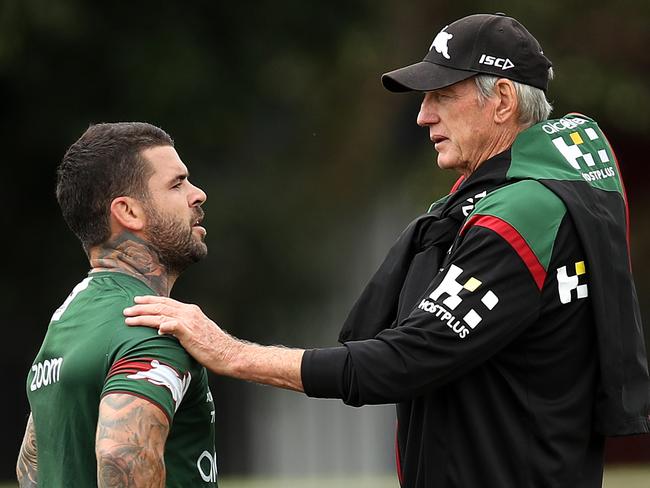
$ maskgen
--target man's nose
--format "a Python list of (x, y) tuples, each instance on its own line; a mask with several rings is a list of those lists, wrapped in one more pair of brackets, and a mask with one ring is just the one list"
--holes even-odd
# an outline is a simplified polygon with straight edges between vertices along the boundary
[(192, 190), (190, 194), (190, 206), (201, 206), (207, 199), (207, 194), (200, 188), (194, 185), (190, 185), (192, 186)]
[(435, 99), (432, 93), (426, 93), (420, 107), (420, 110), (417, 117), (417, 124), (422, 127), (437, 123), (439, 120), (435, 104)]

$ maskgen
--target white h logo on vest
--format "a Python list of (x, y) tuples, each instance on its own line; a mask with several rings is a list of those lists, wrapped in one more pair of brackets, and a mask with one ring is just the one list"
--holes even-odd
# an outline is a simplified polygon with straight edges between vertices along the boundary
[(569, 276), (567, 272), (567, 267), (563, 266), (557, 269), (557, 276), (559, 297), (562, 304), (569, 304), (572, 300), (572, 291), (576, 290), (577, 299), (587, 298), (588, 294), (588, 288), (587, 284), (579, 284), (579, 276), (586, 274), (585, 264), (583, 260), (579, 262), (575, 263), (575, 275)]
[[(568, 135), (573, 143), (570, 145), (566, 143), (563, 137), (558, 137), (551, 140), (555, 146), (574, 169), (581, 170), (578, 159), (582, 159), (588, 167), (594, 167), (596, 163), (592, 154), (588, 152), (583, 153), (580, 147), (584, 142), (579, 132), (574, 132)], [(606, 150), (602, 149), (597, 151), (597, 153), (601, 163), (606, 163), (610, 162), (609, 157)], [(600, 138), (593, 128), (586, 128), (585, 132), (589, 140), (593, 141)]]
[[(482, 285), (482, 282), (471, 276), (463, 285), (456, 280), (464, 272), (461, 268), (452, 264), (449, 269), (443, 280), (439, 285), (429, 296), (432, 300), (437, 300), (444, 294), (449, 295), (441, 303), (451, 310), (455, 310), (463, 300), (459, 295), (462, 289), (472, 293)], [(492, 310), (497, 304), (499, 300), (497, 296), (489, 289), (480, 300), (488, 310)], [(473, 308), (463, 318), (464, 322), (473, 329), (479, 324), (482, 318)]]

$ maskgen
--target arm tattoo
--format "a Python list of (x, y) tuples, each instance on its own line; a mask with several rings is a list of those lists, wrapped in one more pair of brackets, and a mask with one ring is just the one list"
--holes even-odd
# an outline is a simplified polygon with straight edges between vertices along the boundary
[(16, 468), (17, 478), (20, 488), (33, 488), (37, 487), (37, 457), (36, 438), (32, 416), (31, 412), (28, 420), (26, 429), (19, 455)]
[(130, 394), (108, 394), (101, 400), (96, 436), (97, 474), (98, 488), (163, 488), (165, 484), (164, 448), (169, 429), (169, 422), (162, 410), (150, 402)]

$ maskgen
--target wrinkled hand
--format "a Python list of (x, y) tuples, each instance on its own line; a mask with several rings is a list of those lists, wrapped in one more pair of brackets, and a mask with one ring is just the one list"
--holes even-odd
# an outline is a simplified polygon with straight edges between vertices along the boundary
[(218, 374), (226, 374), (229, 360), (233, 355), (237, 342), (214, 322), (207, 317), (197, 305), (186, 304), (167, 297), (151, 296), (135, 297), (136, 305), (126, 308), (123, 313), (127, 317), (124, 322), (130, 326), (145, 326), (159, 329), (159, 334), (168, 334), (176, 337), (187, 351), (191, 355), (200, 363)]
[(279, 346), (262, 346), (234, 338), (220, 328), (204, 314), (198, 306), (185, 304), (169, 298), (154, 296), (135, 297), (136, 305), (124, 309), (125, 321), (129, 326), (146, 326), (159, 329), (159, 333), (174, 335), (185, 349), (200, 363), (215, 373), (241, 379), (298, 391), (304, 391), (301, 375), (301, 367), (304, 350), (298, 349), (290, 349)]

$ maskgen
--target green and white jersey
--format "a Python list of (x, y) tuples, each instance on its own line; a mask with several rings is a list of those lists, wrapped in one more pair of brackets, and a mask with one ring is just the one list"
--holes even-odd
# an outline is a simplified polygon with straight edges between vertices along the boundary
[(150, 295), (154, 292), (138, 279), (118, 272), (93, 272), (75, 287), (63, 304), (53, 315), (41, 348), (28, 374), (27, 393), (33, 416), (37, 441), (39, 487), (96, 486), (95, 436), (98, 418), (98, 408), (102, 396), (111, 393), (129, 393), (148, 400), (164, 411), (170, 422), (170, 430), (165, 449), (166, 487), (215, 487), (217, 476), (214, 430), (215, 411), (206, 372), (180, 345), (174, 337), (159, 335), (155, 329), (125, 326), (122, 310), (132, 304), (135, 295)]

